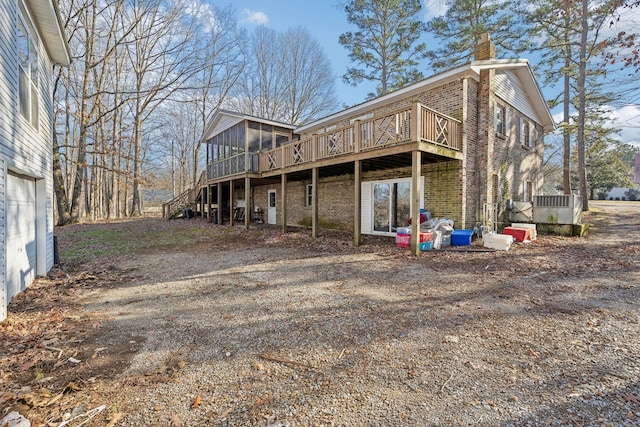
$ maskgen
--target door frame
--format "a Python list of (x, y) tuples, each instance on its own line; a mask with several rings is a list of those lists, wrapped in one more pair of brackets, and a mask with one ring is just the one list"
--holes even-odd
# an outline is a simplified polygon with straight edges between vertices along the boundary
[[(267, 224), (271, 224), (275, 225), (277, 222), (277, 189), (268, 189), (267, 192)], [(273, 207), (272, 204), (272, 200), (273, 202)]]
[[(411, 183), (411, 178), (402, 177), (404, 178), (394, 178), (370, 181), (363, 181), (361, 184), (361, 234), (395, 236), (395, 232), (389, 232), (375, 231), (373, 224), (373, 203), (374, 197), (373, 193), (375, 184), (389, 184), (401, 182), (407, 182)], [(420, 206), (424, 206), (425, 177), (421, 175), (419, 183), (420, 188), (418, 190), (420, 194)], [(411, 184), (410, 187), (410, 196), (412, 199), (415, 190)], [(414, 213), (410, 210), (410, 214), (413, 218)]]

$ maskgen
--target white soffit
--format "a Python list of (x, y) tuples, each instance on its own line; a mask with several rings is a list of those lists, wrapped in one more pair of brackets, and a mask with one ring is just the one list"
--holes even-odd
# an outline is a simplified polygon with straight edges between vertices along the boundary
[(71, 58), (69, 47), (64, 34), (57, 6), (54, 2), (56, 0), (25, 0), (28, 6), (50, 58), (55, 63), (62, 66), (70, 66)]

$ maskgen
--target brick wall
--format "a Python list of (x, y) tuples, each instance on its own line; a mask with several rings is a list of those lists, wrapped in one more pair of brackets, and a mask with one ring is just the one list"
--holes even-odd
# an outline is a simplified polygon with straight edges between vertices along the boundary
[[(465, 225), (462, 214), (462, 162), (458, 161), (423, 164), (421, 173), (425, 178), (424, 199), (426, 208), (434, 217), (454, 219), (457, 228)], [(354, 178), (352, 174), (319, 178), (318, 189), (318, 214), (320, 227), (353, 231), (354, 204)], [(299, 181), (287, 181), (287, 225), (311, 225), (311, 206), (306, 206), (306, 186), (312, 183), (310, 179)], [(411, 166), (380, 171), (363, 172), (362, 181), (373, 181), (411, 177)], [(260, 207), (265, 213), (265, 222), (267, 213), (267, 191), (274, 188), (278, 194), (276, 204), (279, 211), (281, 203), (281, 184), (270, 185), (254, 187), (253, 192), (254, 205)], [(281, 217), (278, 210), (277, 224), (281, 224)]]

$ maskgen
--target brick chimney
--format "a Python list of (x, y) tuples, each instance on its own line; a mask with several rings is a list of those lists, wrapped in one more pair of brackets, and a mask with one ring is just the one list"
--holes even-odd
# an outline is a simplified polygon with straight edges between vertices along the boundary
[[(478, 93), (477, 97), (478, 107), (478, 135), (476, 143), (476, 161), (478, 184), (478, 207), (487, 206), (485, 222), (490, 228), (494, 226), (492, 219), (494, 215), (493, 210), (493, 202), (495, 198), (493, 184), (493, 177), (500, 165), (494, 163), (494, 150), (496, 141), (495, 130), (495, 67), (482, 67), (479, 72)], [(489, 33), (482, 34), (481, 42), (475, 46), (475, 59), (480, 61), (495, 59), (495, 46), (491, 40)]]
[(496, 58), (495, 47), (494, 43), (491, 40), (489, 33), (484, 33), (481, 37), (480, 43), (475, 46), (475, 60), (488, 60)]

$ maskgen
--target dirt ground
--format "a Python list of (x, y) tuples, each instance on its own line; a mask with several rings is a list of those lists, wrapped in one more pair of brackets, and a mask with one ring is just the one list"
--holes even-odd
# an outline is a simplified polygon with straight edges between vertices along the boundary
[(519, 426), (555, 425), (640, 426), (640, 202), (593, 202), (586, 218), (592, 226), (588, 238), (541, 236), (534, 242), (514, 244), (510, 251), (428, 251), (415, 258), (388, 238), (365, 237), (363, 246), (354, 249), (349, 234), (323, 232), (315, 241), (308, 230), (295, 230), (283, 235), (279, 229), (262, 226), (250, 229), (209, 224), (199, 219), (167, 221), (155, 218), (57, 228), (62, 264), (12, 301), (8, 319), (0, 325), (0, 419), (14, 410), (37, 426), (365, 426), (486, 425)]

